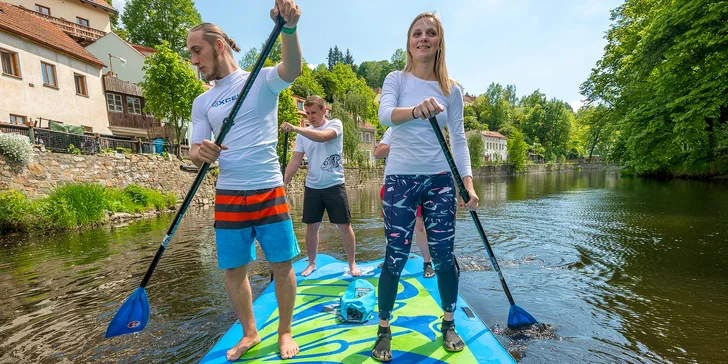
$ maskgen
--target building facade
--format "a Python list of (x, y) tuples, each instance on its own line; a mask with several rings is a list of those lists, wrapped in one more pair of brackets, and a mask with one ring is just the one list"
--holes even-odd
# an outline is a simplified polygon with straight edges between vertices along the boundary
[(48, 119), (65, 124), (83, 126), (87, 132), (110, 133), (102, 85), (102, 68), (106, 65), (86, 50), (58, 27), (43, 19), (8, 3), (0, 1), (0, 60), (2, 64), (2, 76), (0, 76), (0, 86), (3, 96), (0, 100), (0, 122), (5, 122), (43, 127), (48, 126)]

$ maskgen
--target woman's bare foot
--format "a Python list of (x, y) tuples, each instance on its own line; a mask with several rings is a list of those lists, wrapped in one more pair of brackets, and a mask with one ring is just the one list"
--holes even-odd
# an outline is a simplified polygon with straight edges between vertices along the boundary
[(227, 360), (232, 362), (237, 360), (243, 355), (251, 348), (261, 342), (261, 339), (257, 332), (253, 337), (244, 336), (234, 347), (227, 351), (226, 356)]
[(293, 339), (290, 333), (286, 333), (284, 334), (279, 334), (278, 343), (279, 343), (280, 355), (281, 359), (289, 359), (294, 357), (299, 351), (299, 347), (297, 343)]
[(301, 276), (305, 276), (304, 277), (309, 275), (316, 269), (316, 265), (314, 264), (309, 264), (305, 270), (301, 273)]
[(351, 276), (361, 276), (362, 273), (361, 272), (356, 265), (357, 264), (354, 264), (350, 266), (350, 272)]

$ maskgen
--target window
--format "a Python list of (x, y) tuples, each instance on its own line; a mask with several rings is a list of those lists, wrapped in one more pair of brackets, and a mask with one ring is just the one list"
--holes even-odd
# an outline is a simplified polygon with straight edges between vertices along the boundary
[(303, 110), (303, 102), (299, 101), (297, 102), (297, 106), (299, 110)]
[(371, 133), (365, 133), (366, 139), (366, 143), (371, 143)]
[(78, 17), (76, 17), (76, 23), (83, 26), (88, 27), (89, 27), (89, 21), (86, 19)]
[(140, 115), (142, 113), (141, 102), (140, 98), (135, 97), (127, 96), (127, 110), (129, 114), (138, 114)]
[(47, 7), (41, 5), (35, 4), (35, 11), (42, 14), (51, 16), (50, 15), (50, 9)]
[(77, 74), (74, 74), (74, 78), (76, 90), (76, 95), (88, 96), (88, 93), (86, 85), (86, 80), (85, 76)]
[(43, 81), (44, 86), (52, 87), (54, 88), (58, 88), (58, 83), (57, 82), (55, 66), (44, 62), (41, 62)]
[(27, 119), (26, 118), (25, 116), (10, 114), (10, 124), (20, 125), (24, 125), (25, 124)]
[(107, 98), (107, 106), (109, 111), (112, 112), (123, 112), (122, 99), (121, 95), (120, 95), (109, 93), (106, 94)]
[(93, 127), (87, 126), (82, 125), (83, 128), (85, 133), (93, 133)]
[(0, 50), (0, 57), (2, 65), (2, 74), (8, 75), (16, 77), (20, 77), (20, 72), (18, 59), (18, 55), (17, 53), (4, 50)]

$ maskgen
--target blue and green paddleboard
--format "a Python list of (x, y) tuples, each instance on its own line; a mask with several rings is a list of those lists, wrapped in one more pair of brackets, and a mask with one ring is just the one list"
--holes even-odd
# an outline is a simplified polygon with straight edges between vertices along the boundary
[[(423, 275), (423, 261), (421, 257), (412, 255), (408, 261), (403, 272), (392, 321), (392, 335), (393, 363), (416, 363), (420, 364), (443, 363), (516, 363), (513, 359), (465, 300), (459, 294), (455, 319), (457, 331), (466, 344), (465, 349), (457, 354), (444, 351), (439, 330), (442, 312), (440, 306), (436, 277), (425, 279)], [(291, 363), (379, 363), (370, 356), (376, 336), (378, 321), (377, 315), (364, 324), (339, 322), (332, 307), (339, 303), (339, 299), (352, 281), (356, 279), (348, 274), (348, 265), (325, 254), (319, 254), (317, 258), (317, 270), (307, 277), (301, 277), (300, 272), (308, 265), (305, 258), (294, 263), (293, 267), (297, 275), (298, 287), (292, 327), (293, 335), (300, 348), (299, 355), (284, 362)], [(277, 338), (278, 312), (273, 283), (254, 301), (253, 308), (262, 342), (247, 352), (238, 362), (279, 362)], [(240, 340), (243, 331), (237, 321), (200, 362), (205, 363), (227, 363), (225, 353)], [(380, 261), (357, 264), (364, 275), (356, 278), (366, 279), (376, 286), (381, 269), (377, 267)]]

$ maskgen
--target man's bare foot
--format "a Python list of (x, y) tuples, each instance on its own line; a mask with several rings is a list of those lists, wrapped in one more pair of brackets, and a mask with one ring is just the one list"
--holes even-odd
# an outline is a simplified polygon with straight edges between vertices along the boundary
[(306, 269), (302, 272), (301, 271), (301, 276), (305, 276), (304, 277), (309, 275), (316, 269), (316, 265), (314, 264), (309, 264)]
[(227, 351), (226, 356), (227, 360), (232, 362), (237, 360), (243, 355), (251, 348), (261, 342), (261, 339), (257, 332), (254, 337), (250, 337), (244, 336), (234, 347)]
[(284, 334), (279, 334), (278, 343), (279, 343), (280, 355), (281, 359), (289, 359), (294, 357), (299, 351), (299, 347), (297, 343), (293, 339), (290, 333)]
[(361, 272), (356, 265), (356, 264), (350, 266), (350, 272), (351, 276), (361, 276), (362, 273)]

